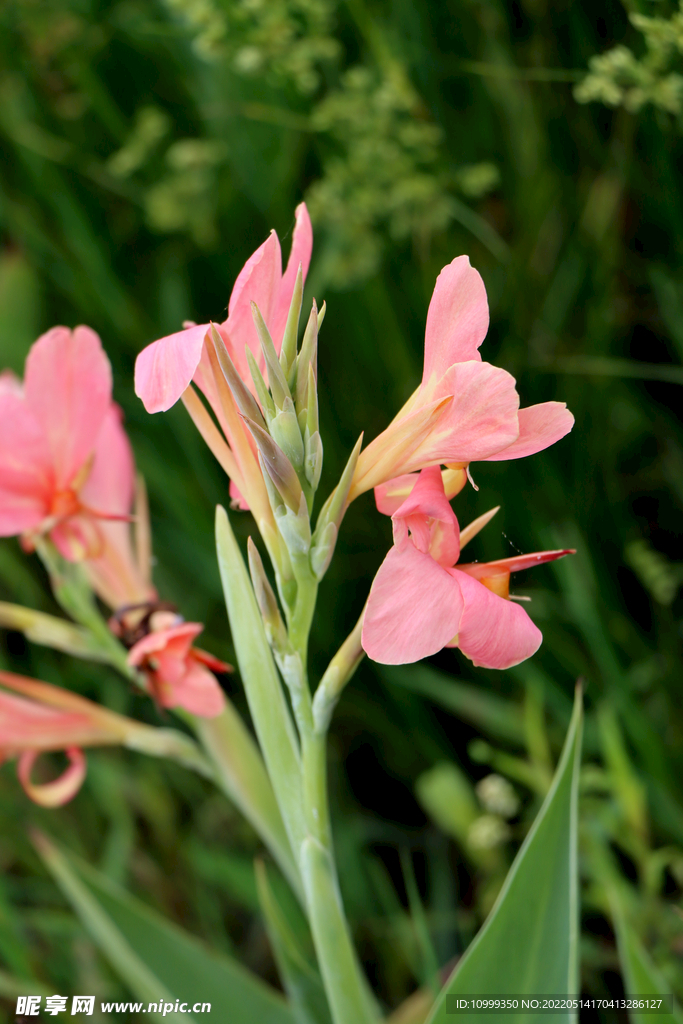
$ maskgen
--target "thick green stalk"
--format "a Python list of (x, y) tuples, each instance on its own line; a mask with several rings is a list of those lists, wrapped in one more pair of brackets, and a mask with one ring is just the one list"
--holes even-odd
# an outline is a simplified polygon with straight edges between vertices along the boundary
[(296, 603), (290, 620), (289, 637), (291, 645), (298, 658), (301, 674), (296, 694), (292, 693), (301, 741), (304, 818), (308, 836), (301, 846), (299, 861), (315, 948), (334, 1024), (373, 1024), (377, 1019), (370, 990), (355, 952), (339, 889), (332, 844), (327, 787), (327, 771), (326, 730), (316, 730), (313, 715), (313, 708), (306, 670), (308, 641), (317, 595), (318, 583), (310, 568), (309, 558), (292, 561), (298, 587)]

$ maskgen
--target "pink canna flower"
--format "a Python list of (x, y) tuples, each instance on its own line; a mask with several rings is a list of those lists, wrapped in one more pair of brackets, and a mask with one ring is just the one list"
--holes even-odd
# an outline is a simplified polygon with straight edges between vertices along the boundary
[[(488, 330), (489, 316), (484, 282), (463, 255), (443, 269), (436, 282), (427, 317), (423, 381), (386, 430), (365, 449), (359, 457), (350, 494), (350, 500), (371, 489), (432, 465), (444, 464), (456, 473), (461, 486), (465, 479), (463, 471), (471, 461), (520, 458), (537, 452), (557, 441), (571, 429), (574, 421), (564, 403), (550, 402), (520, 410), (514, 378), (505, 371), (482, 361), (478, 350)], [(382, 492), (377, 496), (387, 509), (386, 493)], [(401, 482), (405, 493), (410, 492), (406, 479)]]
[[(135, 389), (149, 413), (167, 410), (182, 397), (201, 434), (232, 480), (231, 495), (241, 508), (251, 508), (258, 522), (272, 518), (252, 438), (238, 413), (230, 390), (217, 366), (210, 335), (210, 324), (193, 325), (150, 344), (137, 357), (135, 373)], [(282, 272), (280, 243), (274, 231), (247, 261), (237, 278), (229, 302), (227, 319), (217, 327), (233, 362), (244, 382), (254, 391), (246, 353), (248, 348), (264, 372), (265, 366), (252, 316), (251, 303), (257, 304), (279, 353), (299, 267), (305, 278), (310, 262), (312, 247), (312, 230), (306, 206), (302, 203), (297, 208), (291, 250), (286, 270)], [(191, 386), (192, 381), (200, 388), (214, 412), (224, 436), (220, 434)]]
[[(539, 647), (543, 636), (522, 607), (509, 598), (510, 573), (570, 554), (569, 550), (546, 551), (487, 563), (457, 564), (460, 552), (460, 532), (457, 519), (446, 497), (439, 467), (424, 468), (409, 496), (392, 515), (394, 544), (381, 566), (371, 588), (364, 620), (361, 644), (371, 659), (386, 664), (407, 664), (434, 654), (446, 646), (457, 647), (477, 666), (501, 669), (510, 667), (530, 657)], [(468, 532), (467, 540), (491, 516), (486, 516)]]
[[(22, 786), (33, 801), (45, 807), (56, 807), (68, 802), (76, 795), (86, 775), (86, 761), (81, 747), (123, 744), (134, 745), (134, 737), (149, 728), (105, 709), (84, 698), (57, 687), (0, 670), (0, 683), (5, 689), (0, 689), (0, 761), (18, 758), (17, 773)], [(33, 767), (42, 752), (64, 751), (71, 763), (55, 781), (39, 784), (32, 781)], [(18, 692), (7, 694), (7, 688)]]
[(98, 542), (94, 522), (102, 511), (84, 507), (80, 492), (89, 474), (98, 437), (111, 406), (111, 370), (97, 335), (85, 326), (72, 331), (58, 326), (37, 340), (29, 353), (23, 387), (12, 375), (4, 374), (0, 388), (0, 536), (48, 533), (66, 557), (73, 559)]
[[(178, 621), (176, 617), (157, 613), (159, 628), (148, 633), (131, 647), (128, 658), (130, 664), (143, 670), (149, 683), (151, 692), (161, 706), (171, 708), (179, 706), (198, 716), (212, 718), (220, 714), (225, 704), (223, 693), (211, 669), (220, 672), (232, 671), (231, 666), (200, 649), (192, 647), (192, 642), (204, 628), (201, 624)], [(173, 625), (163, 625), (170, 619)]]

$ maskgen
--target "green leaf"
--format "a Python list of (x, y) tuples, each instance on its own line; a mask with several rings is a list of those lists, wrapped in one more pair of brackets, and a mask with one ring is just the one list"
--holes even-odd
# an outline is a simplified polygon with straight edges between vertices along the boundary
[[(625, 989), (628, 996), (671, 995), (671, 987), (651, 959), (636, 933), (628, 923), (620, 895), (620, 886), (610, 886), (610, 903), (616, 932), (618, 949)], [(659, 1024), (683, 1024), (683, 1013), (678, 1005), (674, 1002), (673, 1013), (657, 1013), (656, 1019)], [(636, 1009), (629, 1009), (629, 1020), (634, 1024), (647, 1024), (653, 1020), (652, 1013), (643, 1013)]]
[(304, 818), (300, 753), (289, 710), (277, 673), (247, 570), (224, 509), (218, 505), (216, 512), (216, 540), (219, 567), (239, 669), (259, 742), (293, 851), (299, 850), (306, 834)]
[[(429, 1019), (429, 1024), (448, 1024), (447, 996), (514, 994), (578, 994), (578, 885), (577, 862), (577, 809), (582, 717), (581, 692), (577, 689), (574, 710), (562, 755), (549, 793), (509, 872), (501, 892), (486, 922), (466, 952), (454, 975), (444, 988)], [(538, 1016), (521, 1013), (515, 1017), (517, 1024), (534, 1024)], [(478, 1016), (458, 1013), (460, 1022), (477, 1024)], [(576, 1021), (576, 1014), (569, 1012), (557, 1016), (557, 1021)]]
[(276, 898), (265, 864), (261, 861), (256, 861), (255, 868), (259, 897), (273, 952), (283, 984), (288, 995), (297, 1024), (331, 1024), (330, 1014), (321, 977), (312, 957), (307, 955)]
[[(67, 856), (39, 833), (33, 838), (45, 863), (93, 939), (112, 966), (139, 1000), (156, 1002), (160, 1000), (209, 1003), (217, 1019), (236, 1024), (295, 1024), (290, 1009), (277, 993), (231, 958), (210, 950), (200, 941), (165, 919), (94, 869), (72, 855)], [(192, 1021), (197, 1019), (185, 1014), (184, 1019)]]
[(215, 719), (193, 718), (193, 725), (216, 769), (217, 778), (227, 794), (250, 822), (267, 845), (287, 878), (299, 896), (303, 896), (300, 878), (272, 786), (256, 743), (232, 705), (226, 698), (225, 710)]

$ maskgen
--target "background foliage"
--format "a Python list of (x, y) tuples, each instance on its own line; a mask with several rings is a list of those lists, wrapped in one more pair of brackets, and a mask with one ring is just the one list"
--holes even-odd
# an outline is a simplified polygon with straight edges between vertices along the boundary
[[(239, 267), (273, 226), (286, 237), (295, 204), (305, 196), (314, 217), (317, 243), (307, 292), (329, 303), (320, 350), (321, 414), (328, 486), (334, 482), (358, 433), (379, 433), (420, 378), (424, 318), (436, 274), (454, 256), (466, 251), (486, 281), (493, 319), (483, 356), (516, 374), (524, 403), (565, 399), (578, 420), (572, 436), (531, 460), (476, 466), (478, 491), (465, 490), (455, 506), (462, 522), (499, 503), (503, 509), (472, 550), (479, 559), (562, 545), (577, 546), (578, 555), (518, 581), (546, 638), (534, 660), (505, 674), (476, 670), (452, 651), (428, 665), (387, 671), (366, 662), (345, 694), (333, 726), (332, 797), (345, 898), (365, 962), (385, 1006), (392, 1008), (465, 948), (490, 904), (546, 789), (569, 718), (575, 678), (588, 682), (583, 815), (584, 913), (583, 984), (593, 995), (621, 991), (607, 891), (619, 872), (631, 925), (675, 991), (683, 994), (683, 923), (675, 912), (683, 882), (683, 716), (680, 699), (683, 433), (679, 419), (683, 366), (683, 216), (680, 168), (679, 21), (673, 7), (536, 0), (345, 0), (5, 0), (0, 7), (0, 232), (0, 362), (20, 372), (29, 343), (52, 324), (87, 322), (100, 333), (114, 367), (116, 392), (151, 496), (159, 591), (206, 625), (206, 647), (231, 659), (213, 547), (213, 505), (227, 499), (226, 481), (180, 408), (149, 418), (131, 391), (134, 357), (144, 344), (191, 318), (221, 317)], [(88, 781), (77, 801), (57, 814), (28, 806), (10, 767), (0, 770), (0, 970), (60, 991), (118, 992), (116, 983), (43, 871), (25, 836), (33, 821), (184, 925), (274, 981), (274, 965), (259, 915), (252, 864), (256, 838), (225, 801), (179, 769), (108, 751), (90, 755)], [(323, 594), (312, 658), (319, 670), (356, 619), (391, 534), (368, 494), (351, 508)], [(117, 680), (5, 634), (2, 665), (60, 683), (142, 717), (155, 713)], [(1, 598), (51, 610), (45, 579), (13, 540), (0, 543)], [(493, 771), (509, 781), (477, 785)], [(246, 515), (237, 521), (243, 540), (251, 529)], [(242, 708), (239, 681), (228, 683)], [(0, 972), (10, 1008), (11, 982)]]

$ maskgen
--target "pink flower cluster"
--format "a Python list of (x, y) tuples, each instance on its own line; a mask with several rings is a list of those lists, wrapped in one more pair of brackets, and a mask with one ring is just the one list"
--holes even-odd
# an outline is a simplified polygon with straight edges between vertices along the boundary
[[(435, 653), (445, 646), (457, 646), (478, 665), (503, 669), (526, 659), (538, 648), (542, 635), (523, 609), (509, 600), (509, 573), (570, 553), (566, 551), (543, 552), (486, 565), (455, 566), (459, 553), (459, 527), (449, 502), (466, 484), (470, 462), (524, 458), (553, 444), (571, 430), (574, 420), (564, 403), (550, 402), (521, 409), (515, 379), (506, 371), (483, 361), (479, 350), (489, 327), (489, 313), (484, 281), (463, 255), (444, 268), (436, 282), (426, 321), (424, 368), (421, 383), (390, 425), (360, 453), (348, 501), (374, 487), (378, 511), (392, 516), (395, 542), (374, 581), (366, 610), (362, 643), (370, 658), (385, 663), (407, 663)], [(255, 458), (249, 463), (239, 452), (254, 456), (253, 440), (241, 427), (231, 394), (222, 393), (210, 357), (209, 327), (206, 323), (152, 343), (138, 357), (135, 389), (150, 412), (169, 408), (195, 382), (208, 399), (228, 443), (220, 450), (195, 409), (194, 419), (233, 480), (242, 507), (252, 507), (263, 533), (264, 514), (261, 477)], [(260, 307), (278, 352), (299, 262), (305, 277), (311, 255), (312, 235), (305, 205), (298, 207), (292, 249), (285, 274), (281, 272), (279, 241), (274, 233), (247, 261), (233, 288), (227, 320), (217, 328), (245, 385), (253, 392), (246, 355), (248, 349), (264, 369), (250, 310), (252, 300)]]

